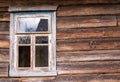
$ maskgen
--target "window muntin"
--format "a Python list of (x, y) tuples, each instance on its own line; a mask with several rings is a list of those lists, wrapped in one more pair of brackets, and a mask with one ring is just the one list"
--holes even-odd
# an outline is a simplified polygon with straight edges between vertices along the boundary
[[(11, 59), (10, 71), (10, 76), (47, 76), (56, 75), (56, 71), (55, 54), (55, 48), (54, 50), (55, 43), (54, 45), (55, 40), (55, 36), (56, 32), (54, 26), (55, 28), (55, 19), (51, 17), (56, 15), (54, 14), (56, 13), (49, 13), (45, 14), (41, 13), (35, 14), (37, 13), (33, 14), (34, 13), (27, 15), (29, 14), (15, 13), (17, 14), (13, 14), (13, 18), (14, 22), (12, 24), (14, 25), (10, 26), (14, 29), (11, 29), (11, 33), (12, 37), (11, 36), (11, 41), (14, 40), (14, 42), (11, 42), (12, 47), (11, 52), (12, 54), (13, 52), (13, 57), (11, 54)], [(37, 17), (42, 20), (45, 19), (45, 23), (46, 25), (45, 28), (47, 27), (47, 29), (48, 30), (44, 29), (37, 31), (21, 31), (22, 26), (20, 26), (19, 22), (21, 22), (21, 20), (25, 20), (25, 18), (29, 19), (29, 18), (33, 20), (35, 18), (37, 20), (38, 20)], [(30, 53), (25, 53), (25, 51), (27, 51)], [(27, 56), (27, 60), (25, 62), (25, 59)], [(47, 23), (49, 24), (46, 24), (46, 21), (47, 19)], [(39, 27), (40, 24), (37, 23)], [(24, 61), (21, 62), (21, 60), (24, 60)], [(26, 23), (28, 24), (27, 20)], [(34, 24), (33, 27), (31, 28), (34, 28)], [(23, 55), (20, 55), (21, 54)], [(46, 55), (43, 55), (44, 54)], [(46, 63), (43, 63), (44, 62)]]

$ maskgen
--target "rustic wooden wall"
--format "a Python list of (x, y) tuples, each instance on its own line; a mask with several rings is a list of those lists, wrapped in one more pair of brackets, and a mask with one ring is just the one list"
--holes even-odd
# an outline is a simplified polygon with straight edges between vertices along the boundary
[[(0, 3), (0, 82), (52, 82), (120, 82), (120, 0), (10, 0), (1, 0)], [(27, 4), (31, 5), (50, 4), (55, 4), (59, 5), (59, 6), (57, 10), (57, 68), (58, 76), (56, 77), (24, 77), (16, 78), (10, 77), (8, 73), (9, 69), (9, 28), (10, 18), (8, 10), (8, 6), (11, 5), (25, 5)]]

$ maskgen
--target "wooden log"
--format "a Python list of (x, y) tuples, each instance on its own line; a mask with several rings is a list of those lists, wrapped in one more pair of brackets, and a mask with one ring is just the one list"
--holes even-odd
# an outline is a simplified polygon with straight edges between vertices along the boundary
[[(60, 75), (57, 77), (55, 82), (119, 82), (120, 80), (120, 74), (80, 74), (78, 75)], [(48, 80), (48, 82), (49, 82), (49, 81)], [(51, 82), (52, 82), (52, 81), (51, 80)]]
[(3, 31), (1, 32), (5, 31), (9, 32), (9, 22), (0, 22), (0, 31)]
[(7, 77), (8, 75), (8, 63), (0, 63), (0, 77)]
[(10, 0), (1, 0), (0, 3), (0, 7), (8, 7), (10, 4)]
[(91, 73), (120, 73), (120, 61), (95, 61), (93, 62), (65, 62), (57, 63), (57, 66), (58, 74), (79, 74), (82, 73), (80, 74), (88, 73), (86, 74)]
[(96, 61), (111, 60), (120, 60), (120, 50), (99, 50), (97, 51), (80, 51), (70, 52), (72, 51), (68, 52), (57, 52), (57, 62), (72, 62), (87, 61)]
[(116, 14), (120, 14), (120, 5), (101, 5), (103, 6), (99, 5), (77, 5), (73, 6), (63, 6), (59, 7), (57, 12), (57, 16), (69, 16), (84, 15), (107, 15), (110, 14), (108, 15)]
[(0, 40), (0, 48), (9, 48), (9, 41), (4, 41), (6, 40), (2, 41), (4, 40)]
[(116, 49), (120, 49), (120, 38), (112, 38), (108, 39), (104, 38), (99, 38), (101, 39), (79, 39), (65, 40), (57, 40), (57, 51), (73, 51), (88, 50), (107, 50)]
[(84, 38), (98, 38), (113, 37), (120, 37), (120, 28), (114, 27), (110, 28), (96, 28), (92, 29), (94, 28), (86, 29), (61, 29), (63, 30), (59, 29), (58, 28), (57, 35), (57, 39), (69, 39)]
[(8, 7), (0, 7), (0, 12), (7, 12), (8, 11)]
[(78, 16), (74, 17), (58, 17), (57, 20), (57, 28), (78, 28), (93, 27), (106, 27), (104, 26), (108, 27), (113, 26), (117, 26), (117, 21), (115, 16), (88, 16), (82, 17), (80, 16), (76, 17)]
[(0, 13), (0, 21), (10, 21), (10, 14), (7, 12), (2, 12), (4, 13)]
[(107, 4), (116, 3), (120, 3), (120, 1), (118, 0), (113, 1), (115, 0), (73, 0), (75, 1), (69, 0), (28, 0), (30, 1), (22, 0), (12, 0), (12, 3), (14, 3), (14, 5), (23, 5), (27, 4), (30, 5), (34, 5), (47, 4), (51, 4), (64, 5), (74, 5), (87, 4)]
[(0, 49), (0, 62), (9, 62), (9, 49)]
[(5, 41), (3, 40), (8, 41), (9, 41), (9, 37), (11, 37), (7, 34), (0, 34), (0, 40)]

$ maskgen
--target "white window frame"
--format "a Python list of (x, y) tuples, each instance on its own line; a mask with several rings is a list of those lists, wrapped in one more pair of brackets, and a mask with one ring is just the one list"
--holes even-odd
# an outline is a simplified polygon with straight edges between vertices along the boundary
[[(55, 76), (57, 75), (56, 68), (56, 12), (52, 11), (47, 12), (43, 11), (41, 12), (29, 12), (31, 13), (26, 12), (25, 14), (25, 12), (21, 13), (23, 12), (11, 13), (10, 16), (10, 65), (9, 76), (14, 77), (29, 76)], [(18, 62), (17, 53), (18, 51), (16, 47), (17, 43), (16, 42), (16, 37), (20, 35), (22, 33), (17, 33), (16, 31), (17, 25), (17, 18), (20, 17), (32, 17), (30, 16), (35, 17), (42, 17), (46, 16), (44, 17), (48, 16), (49, 17), (49, 21), (50, 21), (48, 26), (49, 29), (47, 33), (49, 37), (49, 41), (48, 41), (49, 46), (48, 50), (49, 48), (49, 63), (48, 67), (42, 67), (36, 68), (38, 67), (33, 67), (33, 68), (29, 70), (25, 68), (19, 69), (17, 64)], [(36, 36), (36, 35), (39, 36), (45, 36), (47, 35), (43, 32), (36, 32), (34, 33), (23, 33), (24, 34), (23, 37), (26, 34), (26, 35), (29, 34)], [(36, 58), (33, 56), (31, 56), (31, 60), (33, 60)], [(48, 70), (46, 71), (45, 69), (47, 68)], [(31, 61), (34, 62), (36, 61)]]

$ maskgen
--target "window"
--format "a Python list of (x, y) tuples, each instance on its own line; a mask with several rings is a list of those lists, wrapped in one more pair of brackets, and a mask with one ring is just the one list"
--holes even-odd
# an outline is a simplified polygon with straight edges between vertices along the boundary
[(56, 75), (56, 13), (53, 11), (41, 11), (37, 12), (15, 12), (11, 13), (11, 18), (10, 25), (11, 23), (10, 30), (10, 72), (10, 76), (48, 76), (52, 76)]

